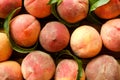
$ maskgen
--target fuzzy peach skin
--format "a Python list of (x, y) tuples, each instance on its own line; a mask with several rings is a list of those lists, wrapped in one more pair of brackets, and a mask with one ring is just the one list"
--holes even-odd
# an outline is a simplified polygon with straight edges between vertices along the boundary
[(120, 52), (120, 18), (115, 18), (117, 19), (112, 19), (103, 24), (101, 30), (101, 35), (103, 42), (103, 43), (105, 46), (107, 48), (112, 51), (119, 52)]
[(13, 49), (12, 48), (10, 44), (9, 40), (6, 34), (1, 32), (0, 33), (0, 61), (4, 61), (9, 59), (12, 54)]
[(3, 61), (5, 62), (1, 62), (0, 65), (0, 80), (23, 80), (22, 73), (21, 72), (21, 68), (19, 63), (15, 61)]
[(59, 4), (61, 5), (58, 5), (57, 10), (60, 17), (66, 21), (70, 23), (75, 23), (82, 20), (82, 19), (86, 18), (88, 12), (89, 2), (88, 0), (61, 0), (63, 1)]
[(21, 66), (22, 73), (25, 80), (49, 80), (53, 77), (55, 70), (55, 65), (53, 60), (51, 56), (48, 54), (44, 52), (40, 51), (33, 51), (29, 53), (23, 60)]
[(72, 34), (71, 33), (70, 46), (71, 48), (75, 55), (76, 55), (81, 58), (90, 58), (95, 56), (101, 51), (102, 45), (102, 41), (100, 35), (96, 29), (91, 26), (85, 25), (81, 25), (83, 26), (80, 26), (74, 30)]
[[(77, 80), (78, 66), (78, 65), (74, 60), (70, 59), (65, 59), (61, 61), (60, 61), (57, 66), (55, 76), (55, 80)], [(85, 80), (85, 74), (83, 69), (82, 73), (82, 77), (78, 80)]]
[(38, 18), (43, 18), (49, 16), (51, 13), (51, 7), (52, 6), (48, 5), (49, 0), (24, 0), (24, 6), (27, 11), (32, 15)]
[(120, 80), (120, 68), (118, 63), (116, 59), (113, 57), (109, 55), (103, 55), (99, 56), (93, 59), (88, 63), (86, 67), (85, 72), (87, 79), (88, 80)]
[(33, 16), (29, 14), (22, 14), (15, 17), (15, 18), (11, 20), (10, 28), (10, 32), (13, 39), (16, 43), (17, 44), (23, 47), (28, 47), (32, 46), (37, 42), (39, 35), (41, 27), (40, 22)]
[(22, 0), (0, 0), (0, 18), (6, 18), (9, 13), (15, 9), (19, 7), (22, 7)]
[(120, 0), (110, 0), (108, 3), (99, 7), (94, 11), (97, 16), (104, 19), (109, 19), (114, 18), (120, 15)]
[(56, 21), (51, 21), (53, 22), (48, 22), (43, 28), (40, 33), (39, 40), (42, 47), (47, 51), (51, 52), (55, 52), (59, 51), (63, 49), (68, 45), (70, 37), (70, 34), (67, 28), (64, 24), (61, 23)]

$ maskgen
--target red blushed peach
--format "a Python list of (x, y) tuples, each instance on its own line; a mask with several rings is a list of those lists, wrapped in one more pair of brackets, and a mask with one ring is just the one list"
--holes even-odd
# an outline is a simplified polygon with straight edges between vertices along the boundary
[(27, 11), (32, 15), (39, 18), (43, 18), (49, 16), (51, 13), (51, 7), (52, 6), (48, 5), (49, 0), (24, 0), (24, 6)]
[(33, 45), (37, 42), (39, 35), (41, 27), (39, 22), (34, 16), (27, 14), (23, 14), (19, 15), (13, 19), (12, 20), (10, 26), (10, 32), (13, 39), (16, 43), (17, 44), (24, 47), (29, 47)]
[[(73, 60), (67, 59), (63, 59), (65, 60), (60, 61), (60, 63), (58, 63), (56, 70), (55, 76), (55, 80), (77, 80), (78, 68), (78, 64)], [(85, 74), (83, 69), (82, 76), (79, 80), (85, 80)]]
[(9, 13), (15, 9), (19, 7), (22, 7), (22, 0), (0, 0), (0, 18), (6, 18)]
[(104, 19), (109, 19), (114, 18), (120, 15), (120, 0), (110, 0), (108, 3), (99, 7), (94, 11), (97, 16)]
[(117, 61), (114, 57), (107, 55), (102, 55), (100, 56), (95, 58), (88, 63), (85, 70), (85, 75), (86, 73), (87, 80), (120, 80), (120, 69), (119, 65)]
[(72, 34), (71, 36), (70, 43), (71, 48), (75, 55), (76, 55), (81, 58), (88, 58), (96, 56), (100, 51), (102, 47), (102, 41), (100, 35), (97, 30), (92, 27), (93, 26), (84, 25), (82, 26), (81, 26), (75, 29)]
[(60, 17), (66, 21), (70, 23), (75, 23), (83, 19), (87, 16), (88, 11), (88, 7), (89, 3), (88, 0), (61, 0), (63, 1), (59, 4), (61, 5), (58, 5), (57, 10)]
[(67, 46), (69, 42), (70, 34), (66, 26), (63, 24), (59, 22), (55, 21), (51, 22), (49, 22), (45, 25), (41, 31), (39, 38), (40, 43), (43, 48), (47, 51), (51, 52), (55, 52), (59, 51), (63, 49)]
[(23, 80), (23, 77), (22, 76), (20, 64), (15, 61), (4, 61), (6, 62), (1, 62), (0, 65), (0, 80)]
[(0, 61), (4, 61), (9, 59), (11, 55), (13, 50), (11, 46), (8, 38), (6, 34), (1, 32), (0, 33)]
[(120, 19), (119, 18), (117, 19), (113, 19), (108, 21), (102, 25), (101, 31), (101, 35), (103, 42), (103, 43), (107, 49), (108, 48), (110, 50), (117, 52), (119, 52), (120, 50)]
[(22, 73), (25, 80), (49, 80), (53, 77), (55, 70), (55, 65), (53, 60), (51, 56), (48, 54), (44, 52), (40, 51), (33, 51), (29, 53), (23, 60), (21, 66)]

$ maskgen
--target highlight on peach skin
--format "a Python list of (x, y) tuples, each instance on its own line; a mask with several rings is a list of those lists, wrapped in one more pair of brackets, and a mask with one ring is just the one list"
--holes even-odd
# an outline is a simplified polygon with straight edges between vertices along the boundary
[(0, 33), (0, 61), (5, 61), (9, 59), (12, 54), (13, 50), (11, 46), (8, 38), (6, 34), (1, 32)]
[(33, 51), (29, 53), (23, 60), (21, 66), (22, 73), (25, 80), (49, 80), (53, 77), (55, 70), (55, 65), (53, 60), (51, 56), (47, 53), (40, 51)]
[[(55, 80), (76, 80), (77, 78), (78, 69), (78, 65), (74, 60), (70, 59), (63, 59), (63, 60), (59, 62), (56, 68), (55, 76)], [(83, 69), (82, 73), (82, 77), (78, 80), (85, 80), (85, 74)]]
[(20, 15), (19, 15), (12, 19), (10, 25), (10, 30), (11, 36), (15, 42), (17, 44), (23, 47), (31, 47), (32, 46), (37, 42), (39, 35), (41, 27), (40, 22), (33, 16), (29, 14), (22, 14)]
[(70, 23), (75, 23), (84, 19), (85, 18), (86, 18), (88, 12), (89, 2), (88, 0), (62, 0), (62, 2), (58, 5), (57, 10), (58, 13), (61, 18)]
[(1, 62), (0, 65), (0, 80), (23, 80), (22, 74), (21, 71), (21, 67), (19, 63), (15, 61), (3, 61), (5, 62)]
[(56, 52), (61, 50), (65, 48), (65, 46), (66, 48), (69, 42), (70, 36), (70, 34), (66, 26), (63, 24), (59, 22), (55, 21), (50, 21), (52, 22), (48, 22), (43, 28), (40, 33), (39, 40), (42, 47), (47, 51), (52, 52)]
[(90, 58), (96, 56), (101, 51), (102, 45), (102, 40), (100, 36), (100, 35), (96, 29), (91, 26), (85, 25), (81, 26), (79, 26), (79, 27), (75, 29), (71, 35), (70, 44), (70, 46), (75, 55), (76, 55), (81, 58)]
[[(19, 7), (22, 7), (22, 0), (0, 0), (0, 18), (6, 18), (10, 12)], [(18, 12), (19, 12), (19, 11), (18, 10)]]
[(52, 6), (48, 5), (49, 0), (24, 0), (24, 6), (27, 11), (32, 15), (38, 18), (44, 18), (50, 15), (51, 13), (51, 7)]

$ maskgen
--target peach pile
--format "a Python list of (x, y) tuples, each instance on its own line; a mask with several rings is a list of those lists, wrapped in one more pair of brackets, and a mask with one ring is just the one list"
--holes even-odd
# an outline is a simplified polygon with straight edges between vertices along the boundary
[(40, 23), (35, 17), (29, 14), (22, 14), (18, 16), (17, 16), (13, 19), (12, 20), (10, 26), (10, 32), (13, 39), (16, 43), (17, 44), (24, 47), (28, 47), (32, 46), (37, 42), (40, 31), (41, 28)]
[(88, 0), (62, 0), (62, 2), (58, 5), (57, 10), (60, 17), (66, 21), (70, 23), (75, 23), (84, 19), (85, 18), (86, 18), (88, 12), (89, 4)]
[(6, 18), (11, 11), (19, 7), (22, 7), (22, 0), (0, 0), (0, 18)]
[[(88, 20), (93, 20), (92, 18), (88, 19), (90, 14), (89, 10), (91, 6), (89, 2), (92, 0), (0, 0), (0, 80), (75, 80), (78, 78), (79, 64), (77, 64), (76, 58), (82, 61), (81, 71), (82, 71), (81, 77), (82, 76), (79, 80), (120, 80), (120, 64), (117, 62), (120, 62), (120, 5), (120, 0), (111, 0), (106, 4), (100, 6), (101, 2), (97, 5), (97, 0), (94, 0), (96, 3), (95, 5), (99, 6), (93, 12), (96, 19), (100, 20), (101, 24), (96, 25), (96, 23), (92, 23)], [(57, 16), (64, 21), (62, 22), (56, 17), (53, 12), (53, 5), (48, 4), (50, 1), (55, 4), (56, 14), (60, 16)], [(11, 12), (18, 7), (22, 7), (19, 12), (17, 10), (13, 16), (7, 16)], [(67, 53), (63, 52), (68, 50), (72, 53), (66, 56)], [(64, 23), (76, 24), (71, 27)], [(2, 21), (6, 21), (2, 25)], [(80, 23), (77, 27), (76, 23)], [(60, 3), (58, 6), (56, 2)], [(98, 0), (98, 1), (104, 1), (102, 0)]]

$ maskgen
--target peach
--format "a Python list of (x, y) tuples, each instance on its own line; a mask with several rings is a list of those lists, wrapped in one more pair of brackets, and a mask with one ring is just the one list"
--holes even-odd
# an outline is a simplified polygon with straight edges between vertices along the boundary
[(53, 60), (51, 56), (48, 54), (44, 52), (40, 51), (33, 51), (29, 53), (23, 60), (21, 66), (22, 73), (25, 80), (49, 80), (53, 77), (55, 70), (55, 65)]
[(1, 62), (0, 65), (0, 80), (23, 80), (22, 73), (21, 72), (21, 68), (19, 63), (15, 61), (4, 61), (6, 62)]
[(10, 44), (9, 40), (6, 34), (1, 32), (0, 33), (0, 61), (4, 61), (9, 59), (12, 54), (13, 49), (12, 48)]
[(97, 16), (103, 19), (109, 19), (114, 18), (120, 15), (120, 0), (110, 0), (108, 3), (99, 7), (94, 11)]
[(116, 59), (113, 57), (109, 55), (103, 55), (99, 56), (93, 59), (88, 63), (86, 67), (85, 72), (87, 79), (88, 80), (120, 80), (120, 68), (118, 63)]
[(81, 25), (83, 26), (80, 26), (74, 30), (71, 36), (70, 42), (70, 46), (75, 55), (76, 55), (81, 58), (90, 58), (95, 56), (101, 51), (102, 45), (102, 41), (100, 35), (96, 29), (91, 26), (85, 25)]
[(39, 38), (40, 43), (43, 48), (47, 51), (51, 52), (55, 52), (59, 51), (63, 49), (68, 45), (70, 37), (70, 34), (67, 28), (64, 24), (61, 23), (56, 21), (51, 21), (53, 22), (48, 22), (43, 28), (41, 31)]
[(11, 20), (10, 28), (10, 32), (12, 37), (16, 44), (17, 44), (23, 47), (29, 47), (34, 45), (37, 41), (39, 36), (40, 30), (41, 29), (40, 22), (33, 16), (29, 14), (22, 14), (15, 17), (15, 18)]
[(61, 18), (70, 23), (75, 23), (82, 20), (82, 19), (86, 18), (88, 12), (89, 2), (88, 0), (62, 0), (62, 2), (58, 5), (57, 10), (58, 13)]
[[(55, 76), (55, 80), (77, 80), (78, 66), (78, 64), (76, 63), (77, 62), (71, 59), (65, 59), (61, 61), (60, 61), (57, 66)], [(85, 80), (85, 74), (83, 69), (82, 73), (82, 77), (78, 80)]]
[(103, 42), (103, 43), (105, 46), (107, 48), (112, 51), (119, 52), (120, 50), (120, 19), (118, 18), (119, 19), (115, 18), (117, 19), (112, 19), (107, 21), (107, 22), (102, 25), (101, 31), (101, 35)]
[(0, 18), (6, 18), (10, 12), (19, 7), (22, 7), (22, 0), (0, 0)]
[(27, 11), (32, 15), (38, 18), (43, 18), (49, 16), (51, 13), (51, 7), (52, 6), (48, 5), (49, 0), (24, 0), (24, 6)]

